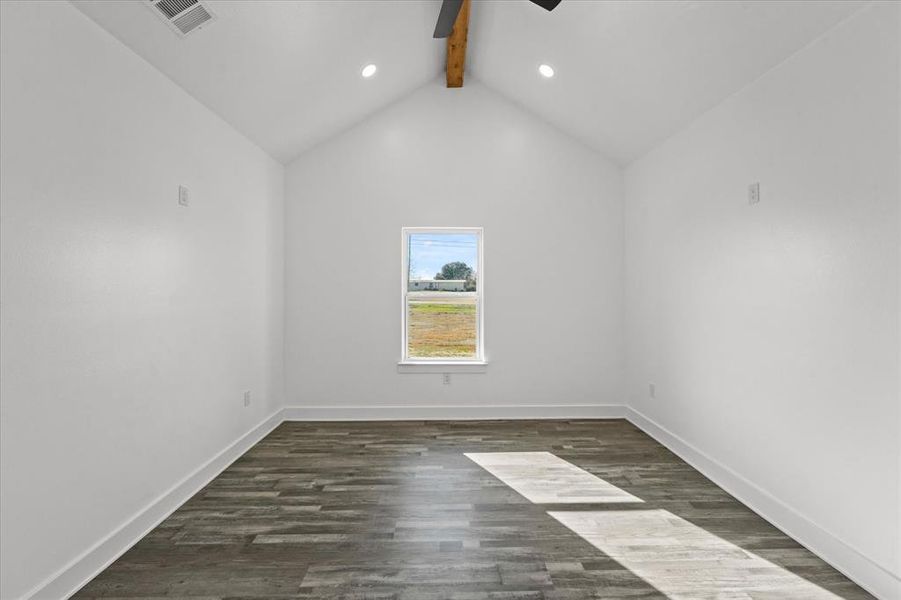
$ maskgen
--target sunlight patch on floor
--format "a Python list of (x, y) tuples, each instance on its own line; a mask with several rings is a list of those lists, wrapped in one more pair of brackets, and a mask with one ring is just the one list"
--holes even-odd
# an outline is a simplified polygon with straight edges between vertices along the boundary
[(785, 569), (747, 551), (665, 510), (567, 511), (548, 511), (549, 515), (673, 600), (705, 600), (763, 598), (790, 598), (794, 600), (837, 600), (838, 596)]
[(541, 504), (588, 503), (634, 503), (643, 501), (612, 484), (548, 452), (497, 452), (493, 453), (464, 453), (467, 457), (532, 502)]

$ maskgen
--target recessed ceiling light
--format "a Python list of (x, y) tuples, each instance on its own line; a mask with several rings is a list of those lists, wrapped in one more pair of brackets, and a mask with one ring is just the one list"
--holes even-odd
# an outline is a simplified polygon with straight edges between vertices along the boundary
[(378, 67), (374, 64), (367, 64), (361, 71), (362, 77), (366, 78), (370, 78), (375, 75)]
[(551, 78), (555, 75), (555, 71), (550, 65), (546, 64), (541, 64), (538, 68), (539, 73), (546, 78)]

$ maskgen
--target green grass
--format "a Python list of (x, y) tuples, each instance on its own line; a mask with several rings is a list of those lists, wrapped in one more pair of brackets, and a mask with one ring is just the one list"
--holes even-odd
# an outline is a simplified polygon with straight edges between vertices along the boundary
[(410, 303), (410, 309), (411, 313), (426, 314), (434, 313), (451, 314), (474, 314), (477, 307), (473, 304), (456, 304), (434, 303)]
[(409, 303), (409, 355), (415, 357), (474, 357), (476, 349), (476, 306), (473, 302), (464, 304), (431, 302), (420, 303), (413, 302)]

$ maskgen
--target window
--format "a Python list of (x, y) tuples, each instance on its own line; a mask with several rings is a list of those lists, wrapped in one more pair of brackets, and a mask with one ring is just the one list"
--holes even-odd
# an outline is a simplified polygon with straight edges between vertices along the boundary
[(403, 228), (402, 269), (402, 362), (482, 362), (484, 342), (482, 330), (483, 312), (482, 228)]

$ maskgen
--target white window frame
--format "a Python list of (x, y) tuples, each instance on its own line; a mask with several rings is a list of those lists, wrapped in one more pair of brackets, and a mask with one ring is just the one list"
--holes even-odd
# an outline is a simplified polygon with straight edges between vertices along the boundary
[[(444, 365), (453, 366), (485, 366), (484, 301), (485, 278), (484, 271), (484, 236), (482, 227), (403, 227), (401, 234), (401, 272), (401, 359), (398, 365), (432, 367)], [(454, 292), (459, 295), (476, 298), (476, 356), (472, 358), (438, 357), (409, 357), (408, 352), (408, 304), (409, 270), (408, 260), (409, 240), (411, 234), (472, 234), (477, 236), (478, 262), (476, 267), (477, 277), (477, 290), (473, 292)]]

